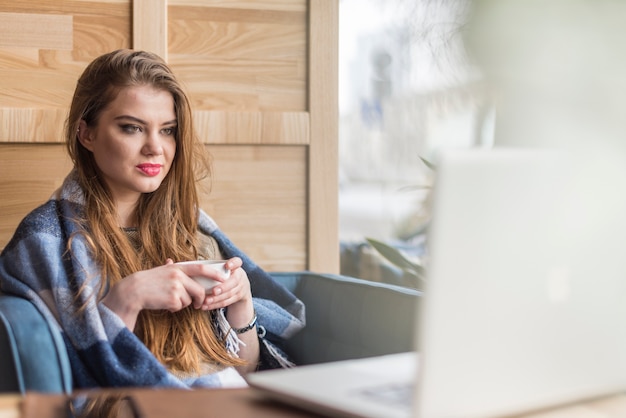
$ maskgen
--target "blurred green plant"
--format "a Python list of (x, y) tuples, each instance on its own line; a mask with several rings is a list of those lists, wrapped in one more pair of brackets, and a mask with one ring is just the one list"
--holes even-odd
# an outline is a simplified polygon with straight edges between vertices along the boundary
[[(366, 240), (381, 256), (392, 264), (401, 269), (410, 282), (410, 287), (422, 290), (426, 282), (426, 269), (420, 262), (409, 257), (399, 249), (393, 246), (372, 238), (366, 238)], [(429, 193), (424, 203), (424, 208), (427, 213), (419, 217), (415, 226), (407, 233), (403, 234), (402, 238), (408, 239), (427, 232), (430, 221), (430, 209), (432, 184), (420, 185), (411, 186), (411, 190), (419, 190), (428, 189)], [(431, 171), (436, 172), (436, 166), (421, 156), (420, 159)]]
[[(423, 157), (419, 157), (422, 162), (429, 168), (434, 172), (436, 172), (436, 167), (435, 165), (424, 158)], [(430, 187), (429, 185), (428, 187)]]
[(381, 256), (392, 264), (401, 269), (410, 282), (410, 287), (421, 290), (423, 289), (426, 281), (426, 270), (419, 262), (410, 258), (399, 249), (393, 246), (372, 238), (366, 238), (366, 240)]

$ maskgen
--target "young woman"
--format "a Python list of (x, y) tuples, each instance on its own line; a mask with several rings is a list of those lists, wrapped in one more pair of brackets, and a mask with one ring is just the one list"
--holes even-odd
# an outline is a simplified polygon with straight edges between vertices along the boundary
[[(24, 219), (0, 257), (0, 282), (2, 290), (29, 298), (54, 323), (58, 323), (64, 335), (77, 387), (108, 386), (237, 386), (246, 384), (241, 374), (260, 368), (289, 366), (278, 344), (303, 326), (304, 312), (302, 303), (273, 280), (230, 242), (208, 215), (198, 207), (197, 180), (209, 174), (208, 157), (194, 134), (189, 100), (169, 68), (157, 55), (140, 51), (118, 50), (95, 59), (79, 78), (66, 123), (66, 143), (74, 168), (54, 196)], [(174, 264), (180, 261), (224, 258), (231, 277), (225, 281), (215, 270), (204, 264)], [(220, 282), (209, 293), (191, 276), (204, 276)]]

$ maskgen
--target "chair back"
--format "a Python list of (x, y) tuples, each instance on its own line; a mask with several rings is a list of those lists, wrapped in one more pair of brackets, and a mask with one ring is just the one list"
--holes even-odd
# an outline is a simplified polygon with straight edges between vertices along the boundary
[(24, 394), (29, 391), (52, 393), (72, 393), (72, 378), (70, 365), (63, 339), (59, 330), (55, 327), (50, 325), (45, 318), (30, 301), (13, 295), (0, 294), (0, 377), (0, 393), (14, 392)]

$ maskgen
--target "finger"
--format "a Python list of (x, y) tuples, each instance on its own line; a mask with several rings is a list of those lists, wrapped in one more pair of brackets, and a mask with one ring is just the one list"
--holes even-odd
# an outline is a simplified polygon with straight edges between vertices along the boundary
[(188, 276), (184, 274), (182, 274), (179, 280), (183, 286), (185, 291), (189, 298), (189, 302), (186, 306), (193, 303), (194, 308), (199, 309), (202, 305), (206, 296), (206, 291), (203, 286), (196, 281), (192, 279)]
[(230, 290), (231, 291), (226, 292), (219, 288), (214, 288), (212, 294), (208, 295), (205, 299), (203, 306), (206, 305), (224, 307), (236, 302), (244, 298), (247, 293), (244, 288), (245, 287), (241, 286)]
[(244, 288), (244, 284), (238, 278), (232, 277), (231, 279), (226, 281), (218, 286), (215, 286), (210, 293), (217, 300), (221, 300), (226, 298), (231, 294), (237, 294), (242, 293)]
[(201, 308), (207, 310), (212, 310), (227, 307), (237, 302), (240, 298), (233, 296), (231, 296), (224, 299), (207, 298), (205, 302)]
[(235, 275), (231, 275), (230, 279), (224, 281), (218, 285), (214, 287), (210, 293), (215, 296), (219, 296), (221, 294), (225, 293), (230, 292), (239, 287), (241, 287), (241, 283), (239, 279)]
[(231, 292), (236, 289), (242, 289), (245, 285), (244, 279), (247, 283), (247, 277), (241, 268), (239, 268), (231, 272), (230, 277), (218, 285), (214, 287), (210, 293), (214, 296), (218, 296), (221, 294)]
[(223, 294), (221, 290), (219, 289), (214, 288), (212, 293), (208, 295), (205, 299), (203, 304), (209, 306), (213, 306), (218, 305), (229, 298), (231, 296), (228, 294)]
[(232, 271), (242, 266), (243, 262), (240, 257), (234, 257), (228, 260), (227, 259), (226, 265), (225, 263), (226, 268)]
[(167, 278), (169, 279), (164, 284), (165, 294), (168, 296), (168, 300), (170, 304), (170, 310), (177, 310), (189, 305), (192, 301), (192, 295), (190, 294), (190, 290), (185, 280), (191, 280), (184, 275), (179, 273)]
[(192, 300), (191, 296), (187, 292), (184, 291), (180, 292), (171, 299), (171, 303), (169, 305), (166, 309), (171, 312), (176, 312), (181, 310), (191, 304)]
[(165, 265), (169, 265), (174, 264), (174, 262), (171, 258), (167, 258), (165, 264)]

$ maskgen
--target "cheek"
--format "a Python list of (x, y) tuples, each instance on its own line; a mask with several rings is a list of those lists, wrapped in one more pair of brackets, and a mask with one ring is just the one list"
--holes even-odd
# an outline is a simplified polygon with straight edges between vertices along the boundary
[(131, 150), (128, 144), (123, 141), (118, 140), (116, 137), (107, 133), (103, 134), (98, 136), (94, 142), (94, 153), (98, 153), (106, 156), (125, 155), (129, 154)]
[(118, 142), (106, 141), (102, 141), (94, 150), (93, 152), (96, 163), (101, 170), (112, 172), (110, 171), (120, 172), (129, 165), (134, 165), (134, 159), (130, 157), (134, 155), (138, 152)]

